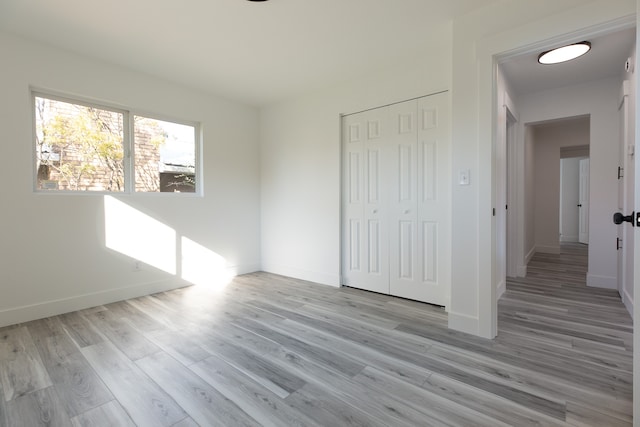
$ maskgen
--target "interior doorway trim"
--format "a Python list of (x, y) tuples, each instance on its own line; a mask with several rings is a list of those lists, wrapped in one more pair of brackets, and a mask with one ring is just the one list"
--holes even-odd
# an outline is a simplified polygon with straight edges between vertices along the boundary
[[(497, 71), (499, 63), (513, 57), (543, 49), (547, 47), (584, 39), (636, 26), (636, 15), (633, 14), (598, 23), (563, 34), (550, 34), (548, 29), (541, 29), (537, 36), (519, 34), (522, 40), (506, 37), (504, 33), (480, 41), (477, 48), (478, 78), (478, 103), (479, 107), (478, 126), (479, 201), (478, 208), (480, 212), (489, 211), (495, 207), (496, 197), (495, 189), (496, 163), (496, 139), (498, 134), (497, 117), (499, 99), (497, 95), (498, 80)], [(493, 217), (483, 217), (479, 220), (478, 277), (478, 335), (490, 338), (497, 336), (497, 316), (496, 269), (492, 267), (496, 261), (496, 248), (497, 225)], [(490, 251), (483, 250), (484, 243), (492, 242)]]
[(505, 109), (506, 123), (505, 138), (507, 170), (506, 179), (507, 181), (505, 186), (506, 190), (507, 211), (506, 226), (507, 264), (506, 273), (507, 277), (522, 277), (526, 276), (526, 265), (524, 261), (523, 236), (518, 231), (524, 224), (520, 200), (523, 196), (518, 184), (522, 178), (520, 178), (518, 169), (512, 166), (517, 164), (518, 157), (521, 153), (520, 146), (517, 139), (517, 128), (519, 120), (519, 116), (513, 102), (506, 91), (504, 93), (503, 108)]

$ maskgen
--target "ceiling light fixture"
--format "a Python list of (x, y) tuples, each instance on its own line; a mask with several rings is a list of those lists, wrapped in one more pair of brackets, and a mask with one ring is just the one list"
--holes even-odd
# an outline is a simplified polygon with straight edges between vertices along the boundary
[(269, 1), (267, 0), (249, 0), (247, 1), (256, 2), (260, 2)]
[(591, 48), (591, 43), (587, 41), (584, 41), (572, 44), (541, 53), (538, 57), (538, 62), (545, 65), (561, 63), (575, 59), (587, 53)]

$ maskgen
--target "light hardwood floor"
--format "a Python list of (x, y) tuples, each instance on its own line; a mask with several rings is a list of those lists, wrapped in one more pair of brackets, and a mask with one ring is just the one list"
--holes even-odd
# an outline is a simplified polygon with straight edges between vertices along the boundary
[(509, 281), (506, 293), (499, 303), (499, 336), (494, 340), (486, 340), (447, 329), (447, 315), (441, 308), (348, 288), (336, 289), (264, 273), (240, 276), (221, 292), (192, 287), (121, 302), (0, 329), (0, 425), (15, 426), (298, 426), (613, 426), (632, 425), (632, 323), (615, 291), (585, 288), (586, 256), (582, 247), (565, 247), (561, 256), (537, 255), (529, 265), (529, 278)]

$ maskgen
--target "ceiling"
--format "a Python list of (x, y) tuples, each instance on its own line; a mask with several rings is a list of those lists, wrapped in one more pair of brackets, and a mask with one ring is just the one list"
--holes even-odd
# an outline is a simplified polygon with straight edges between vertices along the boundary
[(166, 79), (253, 105), (264, 105), (314, 90), (319, 90), (418, 54), (428, 41), (430, 29), (463, 14), (492, 3), (497, 0), (275, 0), (255, 3), (243, 0), (110, 0), (97, 2), (84, 0), (49, 1), (45, 0), (1, 0), (0, 5), (0, 30)]
[[(510, 58), (500, 64), (502, 71), (516, 96), (587, 82), (610, 77), (621, 77), (624, 73), (624, 65), (634, 46), (635, 34), (635, 28), (631, 28), (613, 32), (588, 39), (592, 45), (592, 50), (585, 55), (572, 61), (554, 65), (541, 65), (536, 62), (540, 51), (536, 51)], [(558, 46), (552, 45), (541, 51), (550, 49)]]

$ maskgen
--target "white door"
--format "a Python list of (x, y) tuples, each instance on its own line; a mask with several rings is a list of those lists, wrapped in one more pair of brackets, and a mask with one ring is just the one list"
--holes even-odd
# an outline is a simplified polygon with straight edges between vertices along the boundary
[(389, 164), (391, 173), (389, 184), (390, 206), (390, 294), (405, 296), (403, 290), (413, 288), (418, 276), (418, 219), (417, 186), (418, 182), (417, 123), (417, 101), (408, 101), (390, 106), (390, 113), (392, 128), (390, 142)]
[(344, 167), (343, 178), (343, 260), (344, 284), (350, 286), (381, 293), (389, 293), (388, 238), (388, 216), (386, 195), (381, 186), (385, 184), (387, 178), (384, 174), (384, 163), (388, 129), (387, 109), (376, 109), (344, 117), (343, 122), (343, 163)]
[[(451, 212), (449, 94), (443, 93), (418, 99), (414, 125), (417, 129), (417, 138), (412, 142), (407, 138), (400, 137), (396, 146), (397, 162), (413, 169), (399, 174), (394, 182), (398, 191), (395, 195), (395, 231), (392, 227), (392, 249), (398, 252), (392, 255), (390, 291), (392, 295), (448, 306), (451, 275)], [(409, 108), (397, 107), (393, 112), (400, 132), (406, 129), (410, 114)]]
[(450, 208), (450, 166), (449, 93), (444, 93), (343, 117), (343, 284), (354, 287), (446, 306), (449, 302), (451, 253)]
[(589, 240), (589, 171), (590, 161), (588, 158), (580, 160), (579, 194), (579, 240), (580, 243), (588, 244)]
[[(620, 166), (622, 170), (619, 182), (620, 192), (619, 211), (625, 215), (629, 215), (634, 211), (635, 195), (635, 149), (632, 145), (635, 139), (635, 118), (631, 115), (632, 109), (630, 105), (630, 82), (624, 81), (620, 107), (621, 129), (620, 158)], [(626, 222), (618, 226), (619, 249), (618, 254), (618, 289), (624, 303), (628, 310), (632, 310), (633, 298), (634, 265), (634, 227)]]

